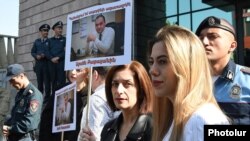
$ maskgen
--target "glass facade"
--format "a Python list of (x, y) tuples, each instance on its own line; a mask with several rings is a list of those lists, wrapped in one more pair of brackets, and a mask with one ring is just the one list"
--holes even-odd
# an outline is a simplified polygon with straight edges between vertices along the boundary
[[(209, 5), (202, 3), (202, 0), (184, 0), (186, 1), (180, 0), (167, 0), (166, 3), (166, 16), (167, 14), (166, 21), (167, 21), (173, 24), (177, 24), (185, 27), (190, 29), (195, 32), (195, 31), (202, 20), (211, 15), (223, 18), (227, 20), (232, 24), (234, 25), (233, 20), (233, 11), (224, 11), (218, 8), (213, 7)], [(223, 8), (223, 7), (228, 7), (228, 5), (222, 5), (218, 5), (218, 7)]]
[(214, 16), (226, 19), (234, 26), (237, 32), (237, 36), (238, 46), (235, 52), (234, 57), (235, 61), (240, 64), (250, 66), (250, 2), (242, 4), (240, 0), (233, 4), (228, 0), (171, 0), (165, 0), (166, 6), (166, 22), (172, 24), (177, 24), (185, 27), (195, 32), (198, 26), (202, 20), (209, 16)]

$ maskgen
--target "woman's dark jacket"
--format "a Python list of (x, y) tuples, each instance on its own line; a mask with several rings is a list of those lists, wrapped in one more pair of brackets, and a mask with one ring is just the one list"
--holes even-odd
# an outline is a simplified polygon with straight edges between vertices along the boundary
[[(149, 114), (144, 114), (139, 116), (131, 129), (128, 134), (125, 140), (126, 141), (151, 141), (152, 133), (152, 116)], [(106, 123), (102, 131), (101, 136), (101, 141), (119, 141), (119, 133), (120, 127), (123, 121), (123, 117), (121, 113), (119, 116), (119, 117)]]
[[(70, 131), (68, 131), (64, 132), (64, 140), (73, 141), (77, 141), (78, 135), (80, 131), (81, 122), (82, 114), (83, 109), (87, 103), (88, 86), (85, 86), (84, 88), (76, 93), (76, 130)], [(72, 111), (71, 115), (72, 115), (71, 117), (73, 118), (73, 110), (74, 112), (73, 106), (70, 107), (72, 108), (71, 111)], [(73, 104), (74, 103), (70, 104), (73, 105)], [(71, 119), (72, 121), (74, 120), (72, 119)]]

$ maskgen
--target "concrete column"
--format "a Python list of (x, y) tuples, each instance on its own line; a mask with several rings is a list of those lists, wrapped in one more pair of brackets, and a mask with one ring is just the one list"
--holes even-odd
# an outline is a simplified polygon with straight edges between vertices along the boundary
[(8, 37), (7, 53), (8, 65), (9, 63), (9, 65), (14, 63), (14, 55), (12, 43), (12, 38), (10, 37)]
[(14, 38), (14, 62), (17, 62), (17, 57), (18, 53), (17, 48), (18, 50), (17, 45), (17, 38)]
[(0, 68), (5, 68), (9, 65), (8, 64), (6, 53), (6, 49), (4, 39), (4, 37), (0, 37), (0, 54), (1, 52), (0, 59)]

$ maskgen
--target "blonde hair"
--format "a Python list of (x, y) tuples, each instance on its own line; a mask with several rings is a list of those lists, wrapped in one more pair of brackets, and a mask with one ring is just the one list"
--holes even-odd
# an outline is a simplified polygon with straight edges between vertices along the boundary
[[(86, 76), (83, 80), (84, 83), (88, 84), (89, 79), (88, 75), (90, 71), (90, 69), (88, 68), (83, 68), (79, 70), (84, 71), (86, 71)], [(70, 77), (70, 73), (74, 70), (68, 70), (67, 72), (66, 70), (67, 81), (70, 82), (69, 77)]]
[(213, 95), (213, 88), (210, 70), (210, 66), (208, 61), (206, 55), (204, 48), (198, 37), (193, 33), (187, 29), (177, 26), (163, 26), (157, 33), (154, 42), (150, 45), (151, 50), (154, 43), (158, 42), (162, 42), (165, 46), (170, 63), (177, 78), (176, 92), (175, 96), (174, 103), (171, 103), (169, 99), (164, 97), (156, 97), (154, 102), (153, 117), (154, 121), (153, 126), (154, 128), (152, 141), (162, 140), (165, 135), (173, 122), (173, 130), (170, 139), (172, 141), (180, 141), (184, 126), (194, 111), (200, 106), (204, 103), (213, 103), (219, 108)]

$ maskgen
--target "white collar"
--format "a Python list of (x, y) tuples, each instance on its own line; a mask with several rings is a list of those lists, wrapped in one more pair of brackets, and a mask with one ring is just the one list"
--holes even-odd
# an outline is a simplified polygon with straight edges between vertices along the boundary
[(212, 76), (213, 83), (221, 76), (219, 75), (215, 75), (217, 76)]
[(105, 88), (105, 84), (104, 83), (100, 85), (93, 91), (95, 92), (103, 88)]

